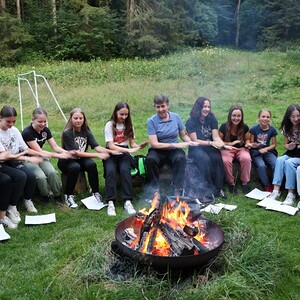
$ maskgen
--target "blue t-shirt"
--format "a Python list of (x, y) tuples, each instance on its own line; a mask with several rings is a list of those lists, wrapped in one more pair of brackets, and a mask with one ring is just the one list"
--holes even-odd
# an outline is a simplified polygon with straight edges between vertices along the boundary
[(277, 130), (272, 126), (268, 126), (270, 127), (266, 130), (263, 130), (258, 123), (251, 128), (249, 132), (254, 136), (254, 142), (259, 144), (258, 148), (254, 148), (258, 150), (262, 148), (268, 147), (270, 144), (270, 142), (271, 138), (276, 136), (277, 134)]
[(167, 143), (177, 143), (178, 141), (178, 137), (179, 133), (184, 127), (183, 123), (180, 117), (177, 113), (169, 112), (169, 120), (167, 121), (163, 121), (157, 114), (148, 119), (147, 124), (147, 134), (150, 135), (156, 135), (157, 137), (158, 142)]

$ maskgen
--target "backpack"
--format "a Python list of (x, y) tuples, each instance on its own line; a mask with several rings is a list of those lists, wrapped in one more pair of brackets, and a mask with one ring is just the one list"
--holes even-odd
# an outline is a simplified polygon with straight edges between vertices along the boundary
[(146, 156), (144, 155), (134, 155), (136, 156), (132, 156), (132, 163), (131, 172), (131, 176), (134, 176), (139, 175), (143, 177), (146, 177), (146, 163), (145, 165)]

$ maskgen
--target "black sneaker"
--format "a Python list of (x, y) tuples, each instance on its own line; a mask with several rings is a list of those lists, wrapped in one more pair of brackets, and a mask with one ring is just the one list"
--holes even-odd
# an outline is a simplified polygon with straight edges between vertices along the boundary
[(230, 185), (229, 188), (229, 192), (234, 195), (238, 194), (237, 193), (236, 189), (234, 185)]
[(243, 185), (242, 183), (241, 188), (242, 186), (242, 190), (244, 194), (248, 194), (250, 191), (250, 189), (248, 185), (247, 184)]

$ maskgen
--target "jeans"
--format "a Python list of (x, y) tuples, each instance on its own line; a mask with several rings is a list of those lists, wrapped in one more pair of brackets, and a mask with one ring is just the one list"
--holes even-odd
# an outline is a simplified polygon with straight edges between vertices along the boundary
[(300, 166), (298, 166), (297, 169), (296, 173), (297, 181), (297, 190), (299, 196), (300, 194)]
[(271, 167), (272, 171), (273, 172), (274, 172), (276, 161), (277, 158), (275, 154), (270, 152), (265, 152), (267, 153), (260, 154), (256, 156), (252, 156), (253, 163), (254, 163), (256, 167), (261, 181), (264, 187), (265, 186), (266, 186), (270, 184), (270, 183), (267, 170), (268, 166)]
[(295, 189), (296, 185), (296, 170), (297, 168), (300, 164), (300, 158), (294, 157), (289, 157), (288, 155), (284, 155), (282, 156), (277, 158), (275, 168), (273, 180), (273, 184), (281, 186), (283, 179), (284, 175), (286, 179), (285, 186), (286, 189)]

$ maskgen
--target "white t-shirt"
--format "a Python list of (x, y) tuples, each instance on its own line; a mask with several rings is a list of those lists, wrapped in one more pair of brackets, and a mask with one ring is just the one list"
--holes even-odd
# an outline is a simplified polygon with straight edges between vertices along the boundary
[(116, 129), (117, 133), (115, 137), (113, 135), (113, 123), (112, 121), (108, 121), (105, 126), (104, 135), (105, 133), (105, 141), (106, 143), (110, 142), (114, 142), (115, 145), (124, 146), (128, 146), (129, 140), (124, 137), (125, 126), (122, 122), (121, 124), (117, 123), (116, 125)]
[(17, 154), (27, 149), (28, 149), (28, 147), (24, 141), (20, 132), (16, 127), (12, 126), (12, 127), (8, 129), (5, 131), (1, 129), (0, 130), (0, 142), (6, 151), (12, 154)]
[(5, 148), (3, 146), (1, 142), (0, 143), (0, 152), (5, 152)]

